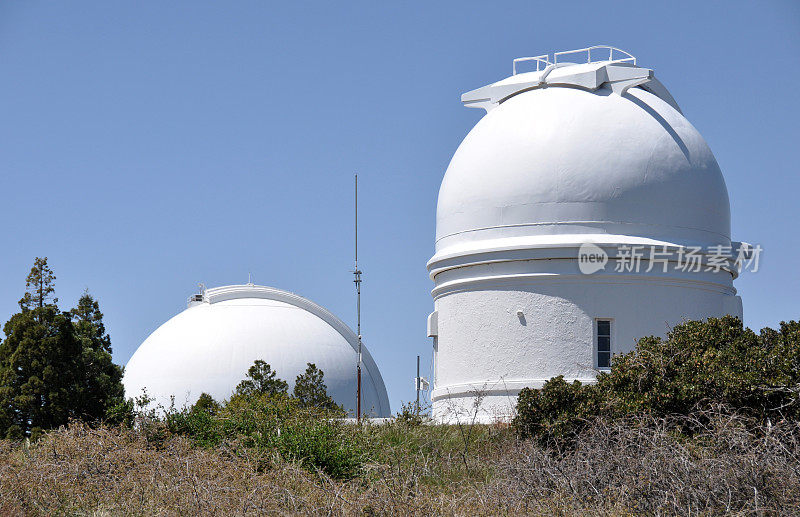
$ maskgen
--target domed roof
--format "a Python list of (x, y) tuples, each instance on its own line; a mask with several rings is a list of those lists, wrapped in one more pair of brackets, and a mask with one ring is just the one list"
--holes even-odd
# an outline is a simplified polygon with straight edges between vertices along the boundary
[[(354, 412), (356, 391), (357, 337), (345, 324), (325, 309), (302, 297), (272, 288), (252, 285), (234, 285), (207, 290), (204, 297), (162, 325), (145, 340), (128, 362), (123, 380), (128, 397), (136, 397), (145, 387), (148, 394), (162, 404), (168, 404), (171, 394), (177, 406), (194, 403), (202, 392), (208, 393), (218, 400), (228, 398), (256, 359), (260, 359), (270, 364), (278, 377), (288, 382), (291, 391), (296, 377), (304, 372), (308, 363), (313, 363), (322, 371), (329, 394), (349, 412)], [(368, 351), (363, 346), (362, 389), (362, 407), (365, 413), (375, 416), (390, 416), (390, 410), (386, 390), (380, 373)]]
[[(608, 62), (574, 66), (578, 80), (566, 80), (571, 66), (551, 66), (524, 85), (521, 74), (463, 96), (465, 104), (479, 105), (489, 110), (462, 142), (448, 167), (440, 189), (437, 211), (437, 258), (501, 245), (503, 240), (528, 247), (571, 242), (621, 242), (630, 237), (687, 245), (730, 245), (730, 219), (728, 194), (719, 166), (704, 139), (677, 109), (677, 105), (649, 70), (633, 67), (630, 63)], [(646, 73), (620, 90), (608, 81), (612, 69), (631, 75), (639, 69)], [(653, 80), (650, 91), (636, 84)], [(586, 76), (591, 77), (594, 87), (585, 87)], [(543, 77), (549, 73), (553, 84), (545, 84)], [(557, 72), (562, 79), (552, 79)]]

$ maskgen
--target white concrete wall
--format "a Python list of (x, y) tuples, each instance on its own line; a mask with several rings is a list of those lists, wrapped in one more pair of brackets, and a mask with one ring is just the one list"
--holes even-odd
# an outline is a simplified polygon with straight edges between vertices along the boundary
[(513, 412), (517, 394), (522, 387), (539, 387), (548, 379), (561, 374), (570, 380), (592, 381), (597, 372), (595, 345), (595, 318), (612, 319), (612, 354), (632, 351), (637, 339), (649, 335), (665, 336), (670, 327), (683, 321), (731, 314), (741, 317), (741, 303), (731, 286), (730, 273), (706, 274), (705, 279), (654, 274), (624, 275), (611, 273), (598, 275), (541, 274), (521, 275), (486, 275), (486, 269), (510, 271), (526, 263), (512, 264), (459, 268), (452, 271), (465, 279), (458, 287), (439, 295), (435, 302), (437, 314), (437, 334), (434, 355), (434, 390), (432, 394), (434, 415), (443, 420), (472, 418), (476, 392), (484, 395), (478, 415), (480, 421), (508, 418)]

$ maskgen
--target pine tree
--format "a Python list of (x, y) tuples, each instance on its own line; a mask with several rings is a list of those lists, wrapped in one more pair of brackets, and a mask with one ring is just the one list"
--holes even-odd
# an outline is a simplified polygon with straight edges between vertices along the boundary
[(9, 437), (19, 437), (35, 435), (40, 430), (53, 428), (67, 423), (70, 418), (79, 416), (79, 393), (76, 387), (80, 385), (82, 377), (81, 344), (75, 337), (71, 319), (51, 304), (14, 314), (4, 327), (6, 338), (0, 346), (0, 407), (4, 413), (0, 417), (0, 433)]
[(3, 328), (6, 338), (0, 345), (0, 434), (12, 437), (33, 436), (43, 429), (53, 428), (66, 423), (69, 418), (76, 416), (78, 397), (76, 386), (82, 377), (80, 344), (75, 338), (70, 318), (59, 311), (56, 305), (57, 299), (53, 297), (55, 276), (47, 263), (47, 258), (37, 258), (26, 280), (26, 293), (19, 302), (21, 312), (13, 315)]
[(77, 307), (71, 311), (76, 337), (82, 346), (83, 385), (80, 390), (80, 408), (83, 418), (90, 420), (103, 419), (111, 408), (124, 401), (124, 388), (122, 384), (123, 369), (112, 362), (112, 352), (110, 336), (106, 333), (103, 321), (103, 315), (99, 308), (99, 303), (86, 290), (79, 300)]
[(303, 407), (315, 407), (328, 410), (337, 410), (341, 409), (327, 393), (327, 388), (324, 382), (324, 372), (320, 370), (312, 363), (307, 363), (307, 370), (296, 378), (293, 395)]
[(272, 370), (269, 364), (262, 360), (256, 360), (252, 366), (248, 369), (247, 375), (247, 379), (243, 380), (236, 388), (236, 394), (241, 395), (249, 395), (262, 394), (269, 395), (286, 394), (288, 390), (288, 384), (284, 381), (276, 377), (276, 372)]
[(99, 304), (87, 294), (82, 297), (76, 309), (66, 313), (61, 312), (56, 304), (54, 280), (55, 276), (48, 266), (46, 258), (37, 258), (26, 282), (26, 293), (19, 302), (21, 312), (14, 314), (4, 326), (5, 339), (0, 344), (0, 437), (35, 437), (39, 432), (66, 424), (72, 418), (95, 420), (104, 416), (106, 410), (123, 399), (123, 390), (121, 382), (122, 370), (111, 362), (111, 343), (103, 325)]
[(53, 272), (49, 267), (47, 263), (47, 257), (42, 258), (37, 257), (33, 266), (26, 280), (26, 292), (23, 297), (18, 303), (23, 311), (38, 308), (42, 308), (48, 305), (56, 306), (58, 299), (53, 297), (55, 289), (54, 282), (56, 278)]

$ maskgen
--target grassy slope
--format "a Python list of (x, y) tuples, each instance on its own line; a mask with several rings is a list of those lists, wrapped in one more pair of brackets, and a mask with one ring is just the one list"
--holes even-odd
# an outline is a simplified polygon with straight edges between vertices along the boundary
[(798, 426), (786, 423), (751, 432), (734, 417), (718, 416), (706, 431), (690, 441), (676, 438), (662, 422), (650, 419), (596, 425), (581, 437), (576, 450), (554, 455), (529, 442), (518, 443), (507, 428), (494, 426), (409, 426), (394, 424), (351, 430), (369, 445), (370, 459), (362, 476), (349, 481), (336, 481), (287, 461), (274, 453), (260, 452), (231, 442), (214, 449), (201, 448), (179, 435), (150, 441), (140, 432), (115, 428), (94, 429), (78, 424), (53, 432), (32, 446), (0, 440), (0, 515), (95, 514), (99, 515), (260, 514), (383, 514), (412, 515), (537, 514), (542, 515), (667, 513), (690, 514), (741, 513), (796, 514), (800, 508), (800, 448)]

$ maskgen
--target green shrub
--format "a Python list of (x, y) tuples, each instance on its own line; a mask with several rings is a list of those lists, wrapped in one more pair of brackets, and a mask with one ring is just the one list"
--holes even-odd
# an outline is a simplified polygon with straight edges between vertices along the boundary
[(108, 408), (104, 419), (105, 423), (113, 426), (118, 425), (128, 428), (132, 428), (135, 417), (135, 405), (133, 399), (129, 399), (117, 403)]
[(299, 462), (310, 469), (319, 468), (332, 477), (340, 479), (348, 479), (359, 475), (366, 460), (368, 449), (356, 426), (348, 426), (338, 419), (331, 419), (319, 414), (319, 412), (307, 409), (301, 409), (291, 414), (280, 428), (280, 434), (273, 439), (278, 450), (284, 458)]
[(395, 421), (406, 426), (413, 427), (421, 425), (428, 420), (428, 415), (424, 414), (420, 406), (413, 402), (402, 403), (401, 409), (395, 414)]
[(611, 372), (599, 374), (595, 385), (568, 384), (559, 378), (552, 379), (540, 390), (525, 389), (520, 393), (514, 427), (521, 438), (533, 437), (542, 442), (569, 441), (593, 418), (600, 415), (615, 418), (644, 413), (656, 416), (682, 415), (715, 406), (724, 406), (760, 421), (789, 418), (796, 419), (800, 416), (800, 322), (782, 323), (779, 331), (764, 328), (759, 335), (744, 327), (738, 318), (728, 316), (704, 321), (689, 321), (676, 326), (668, 333), (667, 338), (643, 337), (630, 353), (613, 356)]
[(210, 407), (197, 405), (166, 415), (167, 426), (171, 432), (191, 437), (198, 445), (211, 448), (219, 446), (226, 442), (237, 441), (246, 447), (256, 449), (260, 452), (276, 451), (286, 460), (295, 461), (312, 470), (319, 469), (334, 478), (347, 479), (358, 475), (366, 458), (367, 446), (356, 428), (351, 428), (341, 422), (338, 410), (329, 411), (317, 408), (306, 408), (296, 399), (283, 394), (272, 394), (255, 393), (234, 395), (227, 403)]
[(212, 396), (204, 392), (200, 396), (195, 404), (191, 407), (190, 411), (195, 413), (199, 412), (203, 412), (208, 413), (213, 415), (218, 411), (220, 407), (219, 403), (214, 400)]
[(287, 385), (266, 362), (257, 359), (228, 401), (218, 402), (204, 392), (193, 406), (176, 411), (173, 407), (154, 409), (146, 392), (136, 400), (120, 407), (116, 418), (123, 419), (131, 414), (137, 428), (142, 431), (149, 443), (157, 447), (167, 433), (190, 437), (199, 447), (217, 448), (226, 444), (237, 444), (230, 450), (243, 451), (241, 447), (255, 452), (259, 470), (265, 466), (264, 459), (276, 453), (286, 460), (296, 462), (312, 471), (320, 470), (334, 478), (347, 479), (360, 475), (369, 450), (369, 438), (356, 426), (348, 426), (341, 420), (345, 413), (327, 394), (322, 371), (310, 363), (305, 373), (297, 378), (300, 388), (295, 390), (296, 396), (287, 395)]
[(594, 386), (581, 384), (578, 380), (568, 384), (561, 375), (546, 382), (541, 389), (524, 388), (518, 396), (517, 415), (512, 423), (520, 439), (535, 438), (545, 445), (559, 445), (571, 442), (584, 428), (591, 417), (597, 413), (599, 404), (598, 393)]

